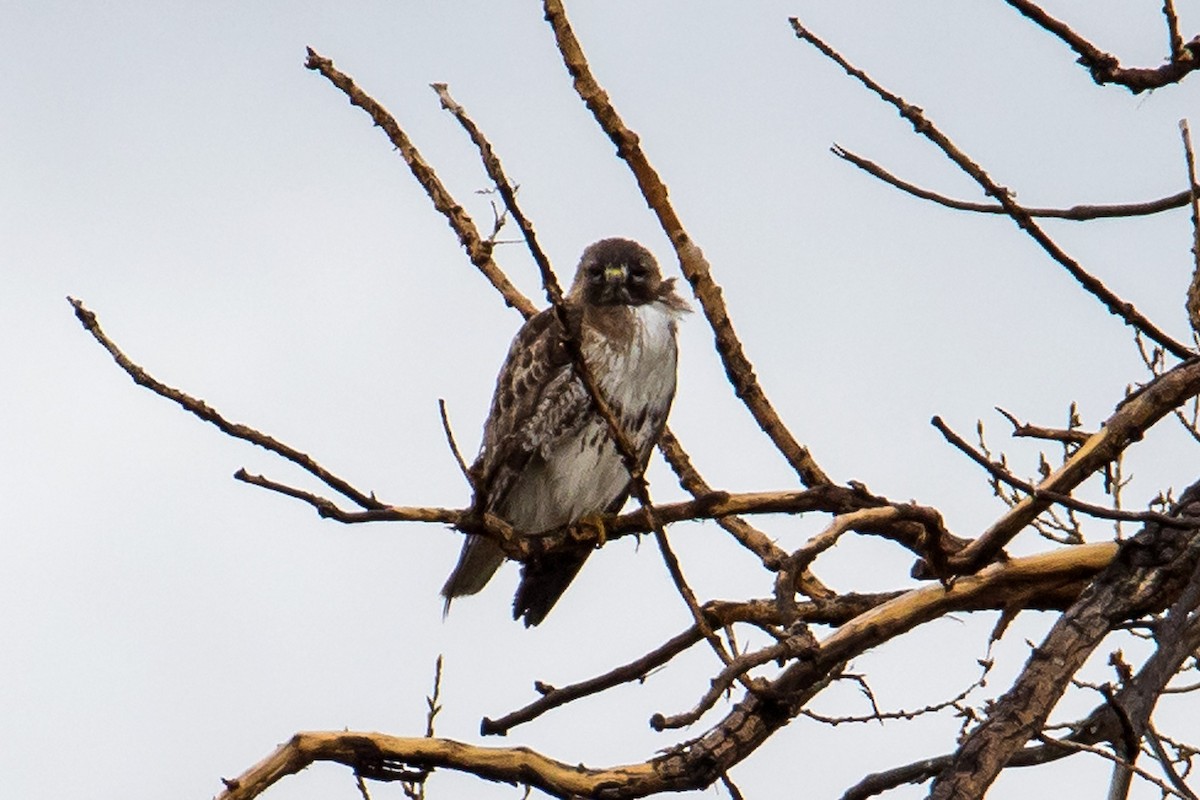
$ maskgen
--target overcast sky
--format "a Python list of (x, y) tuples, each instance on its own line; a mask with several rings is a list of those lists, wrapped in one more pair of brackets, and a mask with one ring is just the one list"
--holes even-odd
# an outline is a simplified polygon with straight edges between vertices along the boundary
[[(238, 468), (317, 489), (296, 467), (214, 429), (130, 382), (76, 322), (64, 296), (81, 298), (130, 357), (161, 379), (286, 442), (390, 504), (463, 506), (470, 496), (442, 435), (436, 400), (445, 398), (462, 448), (473, 455), (497, 370), (520, 319), (475, 271), (386, 138), (326, 80), (302, 67), (307, 44), (328, 57), (391, 110), (481, 227), (491, 225), (485, 178), (471, 145), (427, 85), (442, 80), (491, 137), (564, 282), (587, 243), (612, 234), (638, 238), (676, 275), (674, 255), (612, 147), (573, 92), (536, 2), (71, 2), (0, 0), (0, 352), (4, 376), (0, 398), (0, 796), (206, 798), (296, 730), (349, 729), (420, 735), (436, 655), (446, 655), (439, 734), (478, 742), (478, 722), (529, 702), (535, 678), (564, 685), (645, 652), (690, 623), (652, 542), (617, 541), (595, 556), (543, 626), (529, 631), (509, 619), (515, 566), (442, 620), (438, 590), (460, 547), (459, 535), (434, 525), (339, 526), (300, 504), (232, 480)], [(1001, 2), (801, 3), (570, 2), (568, 9), (595, 71), (658, 169), (689, 232), (708, 257), (766, 393), (830, 476), (940, 508), (956, 534), (973, 537), (1003, 510), (978, 472), (927, 424), (934, 413), (968, 435), (979, 418), (1022, 474), (1036, 472), (1037, 448), (1009, 443), (996, 404), (1040, 424), (1063, 425), (1071, 400), (1093, 429), (1143, 372), (1128, 331), (1006, 220), (955, 213), (907, 198), (832, 157), (834, 141), (929, 187), (975, 200), (981, 193), (899, 117), (791, 34), (793, 13), (876, 78), (917, 105), (1026, 204), (1152, 200), (1185, 187), (1177, 120), (1200, 111), (1200, 78), (1144, 96), (1096, 86), (1067, 50)], [(800, 719), (732, 773), (747, 797), (835, 797), (863, 774), (953, 749), (956, 720), (828, 728)], [(486, 744), (527, 744), (555, 757), (600, 766), (642, 760), (683, 737), (651, 733), (645, 719), (690, 708), (716, 669), (712, 653), (698, 648), (646, 682), (576, 704)], [(670, 423), (711, 485), (731, 491), (794, 488), (797, 482), (731, 392), (700, 314), (682, 324), (679, 393)], [(1182, 299), (1191, 271), (1186, 211), (1141, 220), (1046, 224), (1066, 250), (1179, 339), (1189, 337)], [(918, 707), (951, 696), (974, 680), (993, 615), (935, 622), (857, 661), (885, 708)], [(702, 599), (766, 596), (771, 579), (713, 523), (672, 528), (684, 570)], [(1129, 64), (1158, 65), (1167, 43), (1157, 0), (1049, 6)], [(817, 563), (818, 575), (839, 590), (907, 587), (911, 556), (888, 543), (853, 539)], [(1129, 505), (1195, 480), (1196, 444), (1165, 428), (1131, 450)], [(1012, 799), (1055, 780), (1095, 797), (1108, 768), (1089, 761), (1002, 777), (991, 796)], [(358, 797), (347, 769), (318, 765), (269, 794), (297, 800)], [(1002, 689), (1052, 620), (1031, 614), (1006, 637), (991, 688)], [(518, 790), (437, 774), (430, 797), (518, 797)], [(498, 249), (498, 261), (527, 293), (542, 302), (534, 264), (515, 243)], [(791, 550), (827, 521), (814, 515), (758, 521)], [(850, 686), (818, 701), (828, 714), (867, 711)], [(657, 502), (684, 496), (658, 461), (650, 473)], [(1197, 9), (1180, 2), (1184, 34), (1200, 32)], [(1161, 729), (1200, 739), (1200, 724), (1175, 720)], [(1012, 549), (1031, 553), (1051, 546), (1026, 532)], [(1096, 702), (1086, 696), (1058, 714), (1065, 719)], [(720, 708), (684, 735), (707, 729)]]

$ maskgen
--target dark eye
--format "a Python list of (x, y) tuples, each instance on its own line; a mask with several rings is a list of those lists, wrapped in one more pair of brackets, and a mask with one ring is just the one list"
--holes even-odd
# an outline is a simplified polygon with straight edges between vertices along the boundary
[(603, 268), (601, 264), (597, 263), (593, 263), (587, 267), (586, 273), (589, 280), (594, 281), (600, 280), (603, 274)]
[(645, 280), (649, 274), (649, 268), (644, 263), (636, 262), (630, 266), (629, 271), (630, 276), (635, 280)]

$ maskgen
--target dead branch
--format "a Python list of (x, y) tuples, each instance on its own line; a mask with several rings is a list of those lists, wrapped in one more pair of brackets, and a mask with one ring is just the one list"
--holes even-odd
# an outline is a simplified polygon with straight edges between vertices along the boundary
[[(987, 718), (973, 731), (955, 755), (954, 762), (937, 777), (931, 796), (932, 800), (982, 796), (1003, 767), (1021, 747), (1041, 730), (1052, 708), (1083, 661), (1116, 624), (1173, 602), (1187, 581), (1193, 578), (1200, 563), (1200, 534), (1196, 528), (1186, 531), (1151, 522), (1136, 536), (1122, 544), (1115, 559), (1053, 627), (1041, 646), (1035, 649), (1020, 677), (992, 708)], [(1200, 526), (1200, 481), (1185, 490), (1172, 514)]]
[(884, 88), (863, 71), (855, 67), (793, 17), (791, 23), (797, 37), (810, 44), (825, 56), (840, 66), (844, 71), (898, 110), (901, 116), (910, 122), (916, 132), (933, 142), (946, 156), (977, 182), (989, 196), (995, 197), (1015, 223), (1040, 245), (1047, 254), (1067, 270), (1086, 291), (1101, 301), (1108, 310), (1179, 358), (1186, 359), (1194, 354), (1192, 350), (1173, 339), (1142, 314), (1130, 303), (1120, 298), (1063, 251), (1037, 224), (1025, 209), (1016, 203), (1008, 189), (998, 184), (931, 122), (922, 110)]
[(1037, 496), (1031, 495), (1024, 497), (977, 538), (949, 559), (949, 568), (955, 572), (971, 570), (997, 556), (1008, 542), (1052, 503), (1044, 494), (1066, 495), (1092, 474), (1114, 459), (1165, 415), (1189, 398), (1200, 392), (1200, 358), (1181, 363), (1154, 379), (1138, 392), (1128, 397), (1094, 434), (1056, 470), (1036, 485)]
[(1064, 23), (1052, 17), (1030, 0), (1005, 0), (1012, 6), (1037, 25), (1062, 40), (1079, 56), (1078, 62), (1089, 70), (1092, 78), (1098, 85), (1113, 84), (1124, 86), (1134, 94), (1150, 89), (1160, 88), (1180, 82), (1186, 75), (1200, 67), (1200, 35), (1185, 44), (1178, 35), (1173, 6), (1168, 15), (1172, 41), (1169, 62), (1157, 68), (1123, 68), (1115, 56), (1100, 50)]
[[(1079, 204), (1067, 208), (1023, 207), (1031, 217), (1061, 219), (1071, 221), (1086, 221), (1110, 218), (1126, 218), (1151, 215), (1187, 206), (1192, 192), (1186, 190), (1167, 197), (1140, 203), (1118, 204)], [(920, 199), (927, 200), (951, 209), (990, 214), (1008, 214), (1005, 208), (1000, 204), (972, 202), (953, 198), (930, 191), (900, 178), (876, 163), (835, 144), (830, 150), (835, 155), (888, 184)]]
[(1014, 415), (1002, 408), (995, 407), (996, 411), (1006, 418), (1014, 426), (1012, 436), (1017, 437), (1035, 438), (1073, 444), (1081, 444), (1087, 441), (1093, 434), (1077, 428), (1059, 429), (1033, 425), (1029, 423), (1023, 423)]
[(715, 345), (737, 396), (744, 402), (756, 421), (798, 474), (805, 485), (810, 487), (830, 482), (807, 449), (797, 441), (780, 418), (760, 386), (727, 312), (719, 285), (713, 280), (709, 264), (684, 228), (668, 199), (667, 188), (641, 149), (639, 136), (625, 125), (606, 93), (593, 76), (583, 51), (567, 19), (561, 0), (544, 0), (545, 15), (553, 29), (558, 48), (578, 94), (604, 131), (617, 147), (617, 154), (629, 166), (642, 193), (675, 248), (683, 274), (688, 281), (715, 335)]
[(1200, 335), (1200, 190), (1196, 185), (1197, 175), (1196, 162), (1188, 123), (1186, 119), (1180, 121), (1180, 131), (1184, 149), (1186, 165), (1191, 188), (1188, 198), (1193, 232), (1192, 251), (1194, 267), (1192, 279), (1186, 295), (1186, 307), (1190, 324), (1194, 332)]
[(935, 416), (930, 422), (948, 442), (986, 470), (995, 478), (1036, 499), (1040, 498), (1101, 519), (1148, 522), (1152, 521), (1169, 527), (1190, 528), (1192, 523), (1152, 511), (1134, 512), (1087, 503), (1065, 494), (1046, 490), (1021, 479), (980, 453), (945, 424), (941, 417)]
[(342, 495), (369, 511), (385, 508), (372, 494), (363, 493), (321, 466), (309, 456), (249, 426), (229, 421), (203, 401), (156, 380), (141, 367), (130, 360), (102, 330), (94, 313), (85, 307), (82, 301), (68, 297), (81, 324), (112, 357), (117, 364), (134, 382), (175, 403), (204, 421), (214, 425), (224, 433), (271, 451), (302, 468)]
[(368, 775), (435, 767), (464, 771), (489, 780), (530, 784), (554, 796), (640, 797), (659, 792), (704, 788), (747, 756), (781, 726), (786, 724), (847, 658), (952, 611), (972, 608), (986, 602), (1022, 602), (1057, 585), (1072, 585), (1104, 568), (1117, 552), (1114, 543), (1102, 543), (993, 564), (973, 575), (960, 578), (949, 589), (937, 584), (914, 589), (853, 618), (823, 640), (810, 656), (787, 667), (765, 692), (747, 694), (728, 714), (702, 737), (642, 763), (597, 769), (560, 762), (525, 748), (484, 748), (438, 738), (401, 738), (381, 734), (344, 732), (301, 733), (237, 778), (228, 780), (219, 800), (250, 800), (280, 780), (317, 761), (335, 761)]
[(470, 260), (501, 294), (508, 305), (515, 308), (526, 318), (536, 313), (536, 308), (508, 279), (492, 258), (492, 243), (481, 236), (474, 222), (461, 205), (457, 203), (390, 113), (358, 87), (351, 78), (334, 67), (332, 60), (322, 57), (309, 46), (305, 68), (319, 72), (347, 96), (351, 104), (362, 108), (385, 133), (404, 159), (413, 175), (425, 190), (436, 208), (445, 218), (458, 237)]

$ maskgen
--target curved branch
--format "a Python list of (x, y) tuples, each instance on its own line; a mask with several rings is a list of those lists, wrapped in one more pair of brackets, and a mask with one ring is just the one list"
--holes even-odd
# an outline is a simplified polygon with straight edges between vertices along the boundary
[[(1124, 218), (1150, 215), (1187, 206), (1191, 193), (1186, 190), (1170, 196), (1142, 203), (1093, 205), (1089, 204), (1076, 205), (1068, 208), (1025, 207), (1025, 211), (1032, 217), (1061, 219), (1072, 221), (1087, 221), (1106, 218)], [(831, 150), (835, 155), (890, 185), (920, 199), (927, 200), (951, 209), (992, 214), (1008, 214), (1003, 205), (965, 201), (941, 195), (901, 179), (874, 162), (835, 144)]]
[(1040, 730), (1071, 679), (1100, 641), (1119, 623), (1172, 603), (1184, 585), (1195, 579), (1200, 561), (1200, 480), (1185, 490), (1171, 514), (1191, 522), (1194, 528), (1186, 532), (1151, 522), (1136, 536), (1122, 544), (1118, 554), (1065, 614), (1058, 620), (1039, 647), (1035, 648), (1020, 676), (990, 710), (987, 718), (971, 732), (945, 771), (937, 779), (930, 797), (935, 800), (963, 797), (981, 797), (1013, 755)]
[(1170, 59), (1163, 66), (1155, 68), (1123, 68), (1116, 57), (1097, 48), (1064, 23), (1052, 17), (1037, 5), (1027, 0), (1005, 0), (1013, 7), (1036, 24), (1059, 38), (1078, 54), (1078, 62), (1087, 68), (1096, 84), (1115, 84), (1127, 87), (1134, 95), (1149, 89), (1160, 88), (1180, 81), (1189, 73), (1200, 68), (1200, 35), (1188, 42), (1175, 41), (1178, 37), (1173, 30)]

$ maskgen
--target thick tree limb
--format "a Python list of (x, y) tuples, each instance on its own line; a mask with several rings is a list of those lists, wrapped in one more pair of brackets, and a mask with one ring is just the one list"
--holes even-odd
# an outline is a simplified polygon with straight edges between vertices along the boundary
[(984, 602), (1021, 602), (1049, 592), (1054, 586), (1070, 586), (1104, 568), (1116, 553), (1116, 545), (1104, 542), (991, 565), (975, 575), (960, 578), (950, 589), (935, 584), (910, 591), (855, 617), (825, 639), (811, 656), (790, 665), (764, 692), (746, 695), (721, 721), (700, 738), (642, 763), (605, 768), (568, 765), (525, 748), (485, 748), (437, 738), (405, 738), (374, 734), (345, 732), (301, 733), (227, 785), (219, 800), (250, 800), (283, 778), (316, 761), (337, 761), (365, 774), (436, 767), (465, 771), (489, 780), (529, 784), (558, 797), (577, 795), (601, 798), (643, 797), (650, 794), (707, 787), (752, 752), (775, 731), (782, 727), (845, 659), (951, 611), (967, 609)]
[(1189, 398), (1200, 392), (1200, 358), (1181, 363), (1157, 377), (1140, 390), (1127, 398), (1096, 432), (1069, 457), (1064, 464), (1036, 485), (1037, 494), (1024, 497), (977, 538), (960, 551), (949, 558), (949, 568), (955, 572), (968, 572), (995, 557), (1009, 541), (1052, 503), (1043, 493), (1049, 492), (1058, 495), (1067, 495), (1086, 478), (1113, 460), (1131, 444), (1139, 439), (1160, 419)]
[[(1195, 529), (1184, 531), (1151, 522), (1136, 536), (1122, 544), (1116, 557), (1053, 627), (1041, 646), (1035, 649), (1020, 677), (992, 708), (987, 718), (973, 731), (955, 755), (953, 762), (937, 779), (930, 797), (934, 800), (981, 797), (1004, 766), (1026, 742), (1040, 732), (1053, 707), (1085, 659), (1116, 624), (1171, 603), (1187, 581), (1195, 577), (1200, 561), (1200, 533)], [(1200, 526), (1200, 481), (1186, 489), (1172, 513)]]

